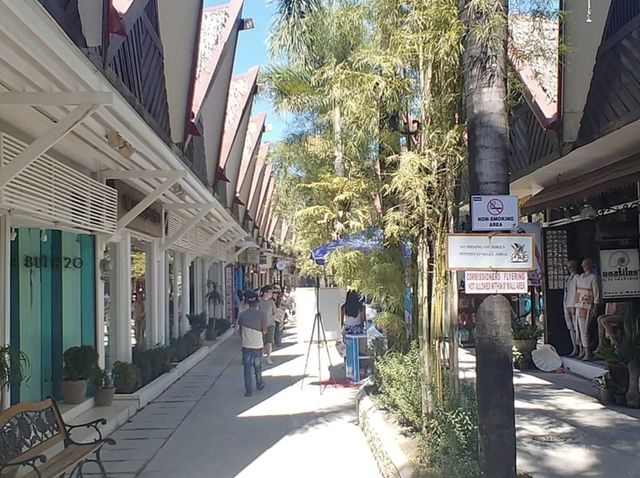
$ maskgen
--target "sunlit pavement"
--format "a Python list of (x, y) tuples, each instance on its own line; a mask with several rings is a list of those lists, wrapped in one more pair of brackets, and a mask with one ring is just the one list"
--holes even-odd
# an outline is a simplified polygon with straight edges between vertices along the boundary
[[(518, 443), (518, 467), (536, 478), (584, 477), (603, 478), (636, 478), (640, 476), (638, 461), (640, 454), (640, 423), (638, 411), (617, 406), (605, 407), (589, 394), (596, 391), (590, 382), (569, 374), (535, 372), (525, 373), (516, 372), (514, 379), (516, 395), (516, 424)], [(474, 378), (475, 358), (467, 351), (461, 351), (460, 364), (463, 374), (469, 378)]]
[[(265, 389), (247, 398), (243, 396), (244, 390), (239, 338), (236, 334), (113, 435), (118, 442), (116, 448), (105, 450), (104, 459), (109, 475), (117, 478), (140, 476), (145, 478), (206, 477), (218, 478), (235, 477), (356, 477), (377, 478), (379, 473), (365, 441), (355, 421), (354, 401), (356, 389), (327, 387), (321, 393), (316, 383), (318, 366), (316, 346), (312, 347), (307, 375), (301, 388), (301, 381), (307, 349), (306, 345), (292, 343), (295, 338), (290, 331), (283, 347), (273, 354), (274, 365), (265, 367)], [(326, 353), (322, 350), (323, 379), (329, 378)], [(341, 365), (341, 358), (332, 349), (332, 364)]]

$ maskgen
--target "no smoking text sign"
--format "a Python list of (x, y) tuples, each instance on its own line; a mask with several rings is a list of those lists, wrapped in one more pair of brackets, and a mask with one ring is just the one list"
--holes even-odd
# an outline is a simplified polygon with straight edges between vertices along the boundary
[(500, 196), (479, 195), (471, 197), (472, 231), (501, 231), (517, 229), (519, 222), (519, 213), (518, 200), (517, 196), (500, 195)]

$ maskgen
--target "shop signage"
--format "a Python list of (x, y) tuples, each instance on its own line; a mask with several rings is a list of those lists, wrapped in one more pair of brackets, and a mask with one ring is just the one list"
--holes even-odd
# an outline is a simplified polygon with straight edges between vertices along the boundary
[(477, 271), (530, 271), (535, 269), (534, 260), (535, 255), (534, 236), (530, 234), (450, 234), (447, 238), (447, 269), (452, 270)]
[(604, 250), (600, 251), (601, 276), (603, 296), (604, 299), (627, 297), (636, 297), (640, 296), (640, 259), (638, 249), (619, 249), (617, 250)]
[(259, 249), (255, 248), (249, 248), (241, 254), (239, 259), (239, 263), (249, 265), (258, 265), (260, 260), (260, 254)]
[(501, 231), (517, 229), (519, 222), (519, 209), (517, 196), (500, 195), (491, 196), (487, 195), (473, 195), (471, 201), (472, 231)]
[(282, 271), (286, 270), (287, 266), (288, 265), (286, 261), (282, 260), (278, 260), (276, 263), (276, 268), (278, 271)]
[(528, 273), (516, 271), (512, 272), (486, 271), (474, 271), (470, 272), (465, 272), (465, 294), (523, 294), (528, 292)]

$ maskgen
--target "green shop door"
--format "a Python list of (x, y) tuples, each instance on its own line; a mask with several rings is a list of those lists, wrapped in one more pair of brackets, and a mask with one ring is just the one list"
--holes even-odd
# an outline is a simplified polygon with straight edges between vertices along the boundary
[(62, 378), (63, 352), (71, 346), (82, 345), (95, 345), (95, 255), (94, 238), (90, 235), (70, 233), (56, 230), (44, 230), (32, 228), (18, 228), (16, 237), (11, 243), (11, 270), (10, 293), (11, 320), (10, 325), (10, 342), (12, 347), (20, 350), (28, 356), (30, 363), (30, 379), (20, 386), (11, 384), (11, 403), (38, 401), (51, 395), (59, 397), (59, 385)]

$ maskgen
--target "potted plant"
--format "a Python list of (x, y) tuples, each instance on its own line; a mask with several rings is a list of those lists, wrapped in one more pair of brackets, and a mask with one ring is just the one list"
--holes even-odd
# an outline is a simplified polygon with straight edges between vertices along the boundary
[(533, 364), (531, 356), (531, 352), (536, 349), (538, 339), (543, 335), (543, 331), (534, 323), (530, 324), (523, 319), (517, 319), (512, 321), (512, 328), (513, 346), (516, 352), (520, 355), (519, 368), (524, 369), (531, 368)]
[(608, 372), (603, 375), (599, 377), (595, 378), (594, 382), (598, 390), (599, 394), (599, 400), (603, 405), (607, 405), (614, 400), (615, 389), (616, 390), (610, 375)]
[(100, 368), (97, 369), (95, 384), (95, 406), (101, 407), (110, 406), (114, 400), (115, 388), (112, 382), (111, 378), (107, 372)]
[(93, 346), (83, 345), (85, 346), (74, 346), (65, 351), (63, 357), (64, 363), (63, 372), (62, 395), (64, 403), (73, 404), (77, 404), (81, 403), (86, 395), (87, 387), (87, 380), (95, 378), (98, 357)]
[(141, 370), (135, 365), (130, 363), (117, 361), (114, 365), (112, 372), (113, 380), (115, 387), (117, 393), (124, 394), (133, 393), (141, 387), (142, 383)]
[(29, 360), (26, 354), (17, 350), (13, 350), (9, 345), (0, 347), (0, 410), (4, 410), (4, 395), (5, 389), (10, 383), (20, 384), (27, 381), (29, 377), (27, 373), (30, 366)]

